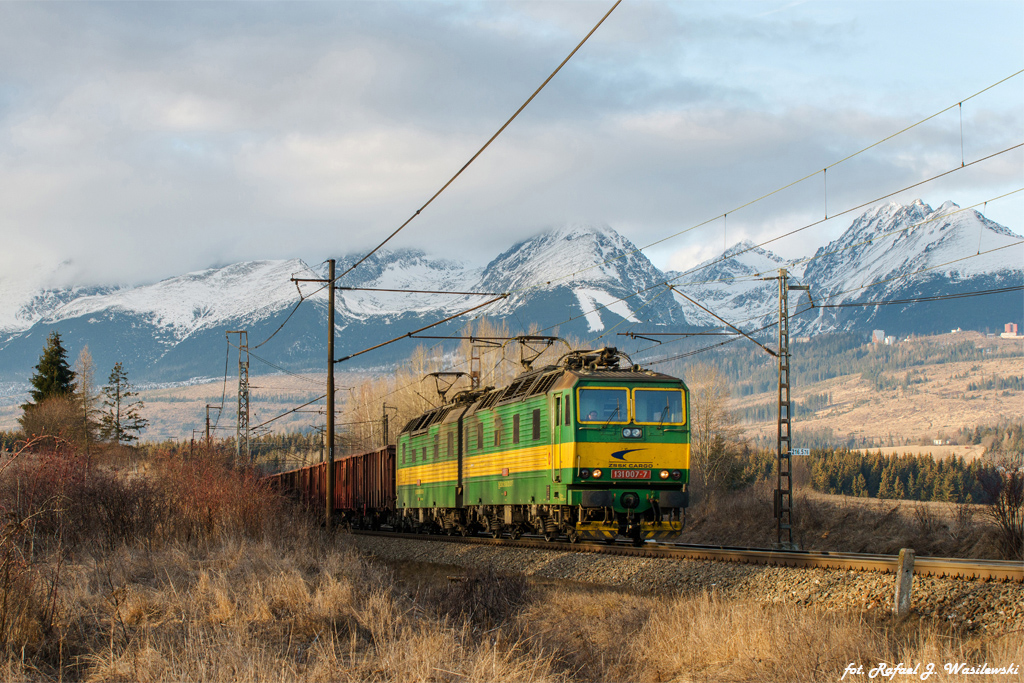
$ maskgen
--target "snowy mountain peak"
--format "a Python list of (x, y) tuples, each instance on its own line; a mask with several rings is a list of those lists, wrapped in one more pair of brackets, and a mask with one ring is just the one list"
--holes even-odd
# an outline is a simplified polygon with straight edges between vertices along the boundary
[[(518, 243), (494, 259), (485, 269), (485, 286), (494, 291), (505, 291), (527, 287), (549, 288), (553, 284), (589, 283), (624, 284), (648, 275), (655, 277), (656, 269), (634, 245), (609, 227), (574, 224), (548, 231)], [(566, 275), (571, 276), (567, 281), (563, 281)]]
[(842, 300), (857, 298), (870, 290), (878, 297), (895, 287), (906, 286), (905, 280), (913, 274), (943, 275), (956, 279), (994, 273), (1021, 271), (1021, 246), (1012, 247), (1012, 243), (1021, 239), (1011, 231), (983, 217), (974, 210), (964, 210), (955, 203), (946, 201), (937, 211), (917, 199), (909, 205), (890, 203), (871, 209), (855, 220), (839, 238), (816, 252), (807, 265), (804, 278), (817, 282), (821, 294), (831, 292)]
[[(778, 283), (764, 280), (787, 266), (793, 279), (810, 286), (816, 303), (872, 302), (1005, 287), (1024, 282), (1024, 249), (1019, 235), (973, 211), (947, 201), (934, 210), (919, 199), (906, 205), (892, 202), (875, 206), (856, 218), (838, 239), (795, 265), (746, 239), (684, 274), (661, 272), (628, 240), (606, 225), (567, 224), (519, 242), (482, 268), (408, 249), (376, 252), (342, 280), (336, 300), (340, 350), (359, 351), (371, 341), (395, 336), (487, 301), (479, 296), (408, 292), (412, 290), (509, 293), (508, 297), (478, 312), (510, 321), (510, 328), (525, 333), (533, 326), (602, 343), (601, 336), (639, 324), (678, 330), (680, 326), (719, 327), (721, 322), (677, 294), (667, 295), (666, 280), (725, 319), (747, 330), (770, 324), (778, 313)], [(59, 328), (72, 350), (89, 343), (98, 364), (128, 361), (141, 377), (164, 381), (220, 374), (224, 361), (224, 329), (249, 329), (253, 339), (275, 339), (260, 352), (290, 368), (319, 367), (323, 360), (323, 313), (328, 293), (317, 283), (302, 284), (305, 295), (315, 299), (299, 310), (293, 275), (321, 278), (326, 273), (296, 260), (242, 262), (194, 272), (138, 287), (76, 288), (36, 288), (0, 281), (0, 373), (22, 378), (38, 357), (41, 333)], [(945, 301), (942, 308), (882, 306), (823, 309), (795, 318), (793, 330), (802, 334), (881, 327), (907, 332), (932, 332), (955, 324), (978, 329), (1019, 318), (1019, 293), (975, 299), (955, 310)], [(339, 259), (340, 273), (358, 261), (360, 254)], [(401, 290), (396, 292), (355, 290), (343, 287)], [(274, 337), (282, 322), (291, 319), (286, 331)], [(396, 345), (390, 353), (406, 353)]]

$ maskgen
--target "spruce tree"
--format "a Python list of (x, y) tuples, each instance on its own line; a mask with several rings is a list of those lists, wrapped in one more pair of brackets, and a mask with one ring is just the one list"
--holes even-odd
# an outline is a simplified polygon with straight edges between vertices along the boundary
[(32, 386), (31, 395), (31, 402), (21, 406), (23, 410), (27, 411), (35, 407), (47, 399), (54, 397), (69, 397), (75, 390), (75, 374), (71, 369), (67, 361), (67, 351), (62, 345), (59, 332), (54, 331), (47, 337), (47, 344), (35, 368), (36, 372), (30, 380)]
[(129, 382), (127, 373), (119, 361), (113, 368), (106, 385), (102, 390), (104, 408), (101, 412), (100, 435), (102, 439), (119, 444), (123, 443), (127, 444), (138, 440), (138, 433), (148, 425), (149, 421), (142, 417), (140, 412), (144, 405), (143, 400), (133, 398), (138, 395)]

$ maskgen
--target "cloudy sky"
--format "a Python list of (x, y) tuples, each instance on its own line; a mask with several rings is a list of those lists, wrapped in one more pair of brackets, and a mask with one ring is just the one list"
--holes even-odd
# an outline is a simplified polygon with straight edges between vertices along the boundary
[[(309, 262), (370, 248), (412, 214), (491, 136), (613, 4), (602, 2), (180, 2), (0, 2), (0, 279), (57, 284), (135, 284), (237, 260), (301, 257)], [(480, 262), (541, 229), (570, 222), (605, 222), (641, 246), (730, 211), (725, 235), (721, 220), (659, 245), (649, 253), (657, 266), (681, 268), (743, 238), (763, 239), (820, 218), (826, 201), (821, 175), (743, 210), (735, 208), (847, 156), (1024, 69), (1024, 2), (701, 2), (625, 1), (539, 96), (462, 177), (393, 243)], [(828, 172), (828, 208), (831, 215), (961, 164), (995, 153), (1024, 141), (1024, 78), (1022, 74)], [(898, 196), (898, 200), (973, 204), (1024, 187), (1024, 154), (1018, 149)], [(849, 226), (851, 215), (771, 246), (786, 257), (809, 253)], [(1024, 193), (987, 204), (985, 214), (1019, 232), (1024, 231)]]

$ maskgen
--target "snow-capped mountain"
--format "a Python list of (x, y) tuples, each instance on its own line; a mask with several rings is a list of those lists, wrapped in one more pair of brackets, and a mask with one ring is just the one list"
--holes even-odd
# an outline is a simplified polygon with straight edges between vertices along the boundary
[[(805, 260), (804, 279), (820, 303), (833, 306), (909, 299), (1024, 285), (1024, 247), (1021, 236), (973, 211), (948, 202), (934, 210), (919, 200), (905, 206), (893, 202), (873, 208), (857, 218), (840, 237)], [(817, 332), (844, 329), (857, 324), (912, 331), (941, 331), (957, 327), (979, 329), (1000, 327), (1004, 322), (1020, 320), (1024, 299), (1019, 291), (980, 299), (943, 302), (941, 307), (913, 304), (870, 307), (818, 308), (816, 316), (801, 319), (801, 329)]]
[[(542, 233), (516, 244), (482, 268), (415, 250), (379, 251), (343, 279), (336, 299), (336, 354), (340, 357), (406, 333), (488, 300), (488, 296), (367, 291), (373, 289), (508, 293), (507, 297), (476, 314), (503, 319), (512, 333), (527, 333), (532, 325), (547, 333), (569, 334), (597, 345), (629, 346), (616, 333), (631, 330), (692, 330), (722, 327), (718, 320), (677, 294), (666, 295), (666, 281), (740, 329), (753, 330), (774, 322), (778, 309), (778, 284), (772, 279), (783, 266), (791, 271), (791, 283), (809, 285), (816, 304), (829, 306), (920, 297), (1024, 284), (1024, 248), (1021, 237), (972, 211), (948, 202), (935, 211), (919, 201), (908, 205), (886, 204), (865, 212), (836, 240), (807, 258), (788, 261), (747, 241), (685, 272), (661, 272), (630, 242), (607, 226), (573, 225)], [(187, 274), (139, 287), (77, 288), (22, 291), (0, 281), (0, 382), (25, 381), (52, 329), (60, 330), (72, 357), (87, 343), (99, 369), (125, 362), (135, 381), (183, 381), (196, 376), (218, 376), (224, 371), (225, 330), (247, 329), (254, 359), (294, 370), (322, 368), (326, 352), (324, 328), (327, 293), (319, 283), (299, 283), (303, 304), (291, 278), (324, 279), (326, 265), (311, 267), (299, 260), (244, 262)], [(793, 334), (881, 327), (896, 334), (937, 332), (953, 328), (994, 329), (1008, 321), (1023, 322), (1021, 292), (919, 305), (815, 308), (792, 319)], [(362, 365), (386, 365), (404, 357), (417, 342), (409, 340), (360, 357)], [(428, 334), (452, 334), (466, 323), (465, 317), (435, 328)], [(358, 257), (339, 257), (336, 272), (344, 273)], [(806, 297), (797, 307), (797, 292), (792, 292), (791, 312), (805, 308)]]
[[(525, 334), (531, 324), (543, 329), (560, 324), (559, 332), (589, 338), (620, 323), (652, 320), (656, 325), (686, 322), (675, 303), (644, 310), (665, 277), (630, 242), (607, 227), (573, 226), (538, 235), (519, 243), (482, 268), (449, 259), (436, 259), (419, 250), (379, 251), (342, 280), (336, 298), (336, 353), (342, 356), (427, 325), (495, 297), (428, 293), (406, 294), (402, 290), (509, 293), (508, 297), (480, 313), (507, 320), (512, 331)], [(47, 291), (0, 318), (0, 378), (26, 378), (50, 330), (59, 329), (72, 356), (87, 343), (98, 368), (124, 361), (138, 380), (181, 381), (197, 376), (215, 376), (224, 370), (225, 330), (247, 329), (251, 347), (271, 336), (300, 300), (293, 277), (313, 280), (327, 277), (326, 264), (312, 268), (300, 260), (248, 262), (187, 274), (140, 287), (82, 291)], [(276, 365), (292, 369), (321, 368), (326, 353), (323, 327), (328, 294), (319, 282), (298, 283), (305, 300), (282, 331), (255, 353)], [(387, 364), (405, 356), (416, 342), (410, 341), (364, 358), (371, 365)], [(466, 321), (461, 319), (434, 329), (431, 334), (456, 332)], [(339, 257), (336, 273), (344, 273), (357, 260), (356, 256)], [(639, 290), (650, 290), (622, 301)]]
[(607, 226), (571, 225), (538, 235), (515, 245), (492, 261), (484, 270), (480, 286), (491, 292), (510, 292), (511, 296), (495, 310), (498, 315), (508, 316), (514, 311), (522, 320), (524, 311), (529, 320), (545, 327), (567, 319), (567, 307), (575, 308), (571, 315), (584, 317), (587, 333), (600, 333), (621, 320), (639, 324), (642, 319), (656, 325), (683, 324), (685, 320), (677, 306), (651, 306), (655, 299), (664, 292), (665, 274), (659, 270), (629, 241)]
[[(755, 327), (749, 323), (778, 314), (778, 282), (763, 279), (776, 276), (780, 268), (791, 266), (788, 262), (769, 251), (756, 246), (752, 241), (745, 240), (727, 249), (723, 254), (699, 264), (688, 272), (668, 272), (672, 285), (731, 324)], [(673, 295), (681, 306), (688, 321), (695, 325), (720, 327), (722, 323), (674, 291)], [(800, 281), (793, 277), (792, 282), (797, 285)]]

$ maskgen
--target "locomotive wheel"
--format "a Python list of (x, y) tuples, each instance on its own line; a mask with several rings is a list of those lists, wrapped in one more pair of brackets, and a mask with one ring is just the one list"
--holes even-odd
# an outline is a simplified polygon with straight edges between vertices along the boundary
[(472, 535), (469, 526), (458, 526), (458, 530), (462, 537), (467, 537)]
[(490, 532), (491, 536), (496, 539), (501, 539), (503, 535), (503, 529), (500, 525), (491, 527)]
[(517, 526), (515, 526), (510, 529), (509, 533), (509, 537), (511, 540), (515, 540), (519, 539), (522, 535), (522, 530)]
[(570, 544), (576, 544), (580, 542), (580, 538), (578, 533), (575, 528), (570, 528), (567, 533), (567, 537)]
[(558, 535), (558, 531), (545, 531), (543, 535), (545, 541), (549, 542), (553, 542), (557, 539)]

